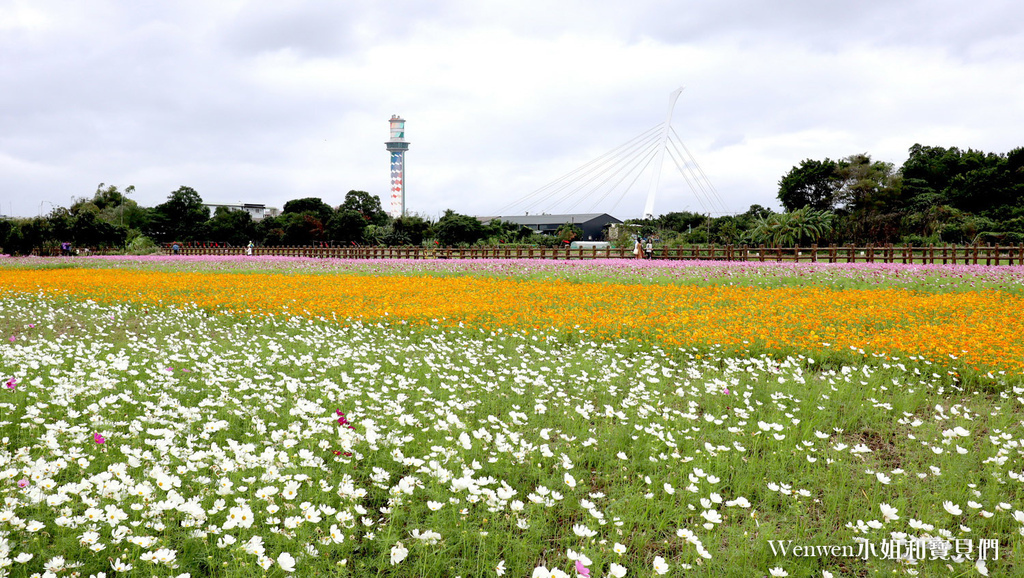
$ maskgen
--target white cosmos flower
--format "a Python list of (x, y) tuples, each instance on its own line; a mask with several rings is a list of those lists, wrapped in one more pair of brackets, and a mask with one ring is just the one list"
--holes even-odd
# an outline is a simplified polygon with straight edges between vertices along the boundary
[(885, 522), (899, 519), (899, 516), (897, 514), (898, 510), (890, 506), (889, 504), (884, 503), (879, 506), (883, 516)]
[(281, 569), (286, 572), (295, 572), (295, 559), (290, 553), (286, 552), (282, 552), (277, 558), (277, 562)]
[(751, 503), (744, 497), (740, 496), (734, 500), (727, 501), (725, 502), (726, 506), (731, 507), (735, 506), (742, 508), (747, 508), (751, 507)]
[(960, 507), (950, 501), (944, 501), (943, 504), (944, 509), (950, 514), (956, 516), (961, 515), (962, 511)]
[(620, 555), (625, 553), (627, 550), (625, 546), (623, 544), (616, 542), (613, 546), (613, 548), (612, 548), (615, 553)]
[(408, 555), (408, 549), (399, 542), (392, 546), (390, 553), (390, 561), (391, 565), (396, 565), (402, 562)]
[(657, 574), (662, 575), (666, 574), (669, 570), (669, 566), (663, 557), (659, 556), (656, 556), (653, 562), (653, 569)]
[(344, 533), (340, 530), (336, 524), (332, 524), (329, 531), (330, 539), (333, 543), (338, 544), (342, 543), (344, 541), (345, 537)]
[(608, 573), (615, 578), (622, 578), (627, 574), (627, 569), (623, 566), (613, 562), (609, 565)]
[(577, 482), (573, 476), (567, 472), (563, 476), (564, 483), (571, 488), (575, 488)]
[(175, 562), (176, 558), (176, 551), (171, 549), (162, 548), (154, 552), (154, 560), (159, 563), (162, 563), (169, 566)]
[(59, 572), (64, 569), (65, 565), (65, 559), (61, 556), (55, 556), (49, 560), (44, 564), (44, 568), (52, 572)]
[(576, 535), (580, 537), (591, 537), (595, 536), (598, 532), (592, 530), (586, 526), (581, 524), (573, 524), (573, 530)]
[(264, 555), (265, 550), (262, 537), (258, 536), (254, 536), (244, 544), (244, 549), (247, 553), (259, 556)]
[(704, 518), (709, 522), (713, 524), (719, 524), (723, 521), (720, 515), (716, 510), (707, 510), (701, 513), (701, 515)]
[(789, 575), (787, 571), (786, 571), (780, 567), (775, 567), (768, 570), (771, 577), (785, 577)]

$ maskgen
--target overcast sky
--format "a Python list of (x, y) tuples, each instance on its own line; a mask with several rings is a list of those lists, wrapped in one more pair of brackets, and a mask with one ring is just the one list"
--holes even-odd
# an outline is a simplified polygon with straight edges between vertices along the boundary
[[(313, 196), (337, 206), (350, 189), (367, 190), (389, 204), (388, 118), (397, 113), (407, 120), (407, 209), (431, 218), (448, 209), (487, 216), (664, 121), (670, 92), (685, 85), (671, 124), (730, 211), (741, 212), (754, 203), (775, 207), (778, 179), (803, 159), (837, 158), (863, 152), (900, 166), (913, 143), (1006, 152), (1024, 143), (1024, 3), (1014, 0), (930, 1), (730, 0), (695, 2), (676, 0), (585, 1), (485, 0), (152, 1), (0, 0), (0, 213), (31, 217), (93, 194), (99, 184), (136, 187), (133, 198), (145, 207), (157, 205), (182, 184), (196, 189), (206, 202), (251, 202), (280, 207), (289, 199)], [(654, 213), (705, 209), (670, 162), (666, 161)], [(651, 179), (645, 174), (628, 190), (595, 209), (623, 218), (640, 216)]]

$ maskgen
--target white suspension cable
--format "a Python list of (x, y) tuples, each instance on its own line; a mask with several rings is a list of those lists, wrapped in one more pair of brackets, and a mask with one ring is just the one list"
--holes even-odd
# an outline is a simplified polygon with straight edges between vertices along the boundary
[(567, 179), (571, 179), (576, 174), (586, 170), (593, 165), (601, 163), (607, 157), (615, 155), (622, 149), (631, 147), (638, 141), (644, 141), (661, 128), (660, 124), (647, 130), (612, 150), (556, 179), (550, 183), (540, 187), (527, 195), (508, 204), (499, 209), (498, 213), (501, 214), (523, 204), (526, 201), (534, 197), (541, 195), (547, 191), (553, 186)]
[[(619, 156), (605, 161), (600, 168), (583, 174), (570, 183), (576, 186), (566, 191), (559, 197), (555, 199), (545, 207), (544, 212), (551, 211), (555, 207), (571, 198), (582, 191), (586, 194), (584, 187), (588, 187), (597, 180), (610, 172), (603, 182), (607, 182), (627, 166), (631, 166), (633, 159), (642, 154), (645, 149), (655, 145), (649, 139), (625, 154), (629, 156)], [(600, 184), (593, 187), (599, 188)], [(551, 199), (552, 195), (547, 198)]]
[(686, 153), (693, 167), (695, 167), (700, 176), (702, 181), (706, 186), (717, 203), (723, 214), (727, 214), (729, 212), (724, 201), (693, 155), (673, 129), (672, 131), (679, 145)]

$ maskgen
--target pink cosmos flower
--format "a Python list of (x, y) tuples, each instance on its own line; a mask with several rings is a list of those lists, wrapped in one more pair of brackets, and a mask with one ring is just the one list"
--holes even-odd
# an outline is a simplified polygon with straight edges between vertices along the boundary
[(93, 436), (95, 443), (100, 444), (101, 444), (105, 443), (106, 439), (101, 434), (97, 432)]
[(21, 478), (17, 483), (18, 487), (20, 488), (24, 488), (28, 486), (30, 481), (26, 478)]
[(11, 377), (5, 384), (7, 389), (11, 389), (12, 390), (16, 388), (18, 384), (15, 377)]
[(578, 574), (585, 577), (589, 578), (590, 574), (590, 570), (579, 560), (575, 560), (575, 569)]

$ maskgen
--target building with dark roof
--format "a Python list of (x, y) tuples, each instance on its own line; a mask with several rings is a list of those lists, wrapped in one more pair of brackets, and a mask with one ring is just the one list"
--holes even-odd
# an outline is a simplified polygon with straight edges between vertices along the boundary
[(580, 228), (583, 232), (581, 240), (586, 241), (597, 241), (605, 239), (605, 235), (609, 225), (622, 223), (622, 221), (606, 213), (582, 213), (578, 214), (550, 214), (478, 217), (485, 226), (495, 220), (517, 224), (531, 229), (538, 233), (552, 235), (564, 224), (570, 223)]

